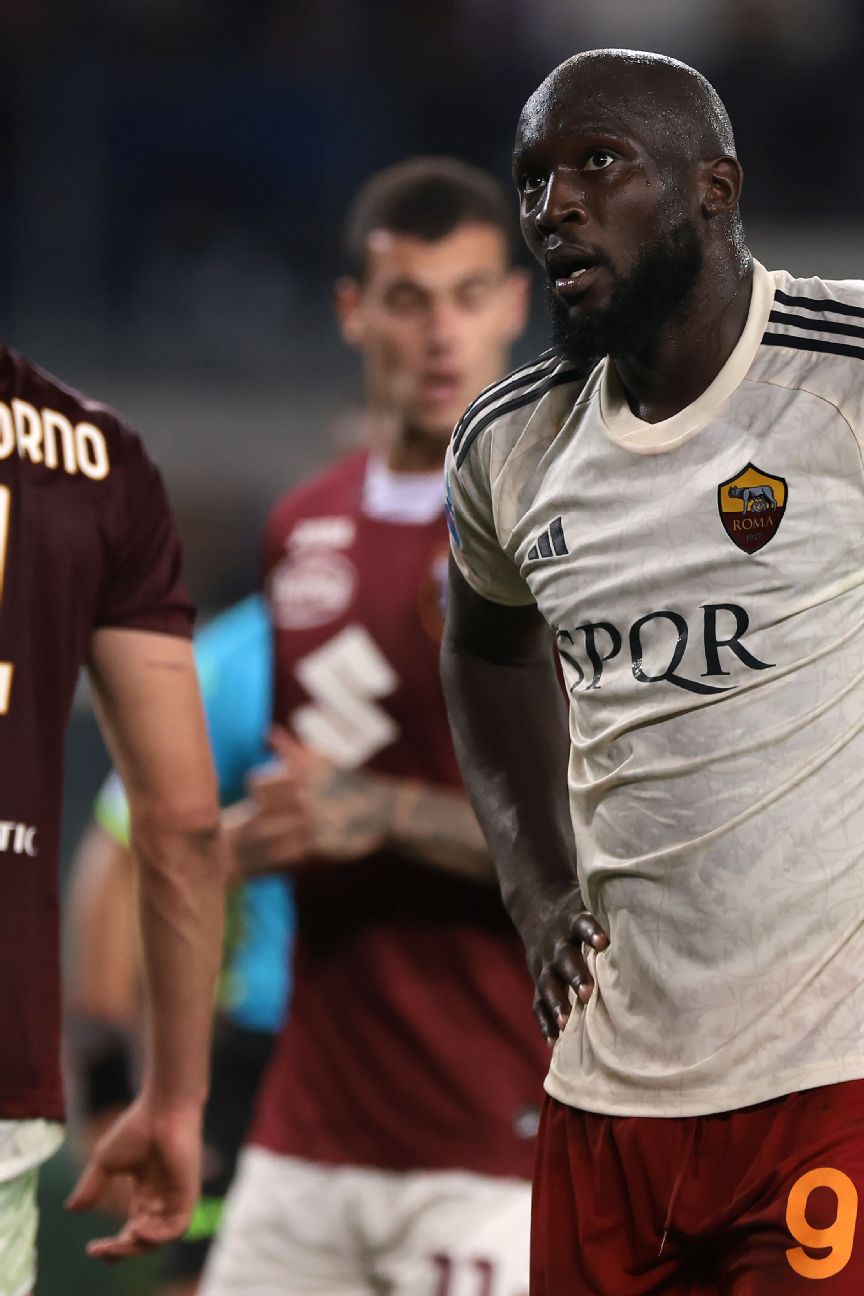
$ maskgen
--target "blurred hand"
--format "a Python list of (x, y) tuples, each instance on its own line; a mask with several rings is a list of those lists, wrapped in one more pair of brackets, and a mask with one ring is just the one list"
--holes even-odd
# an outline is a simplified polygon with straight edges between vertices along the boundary
[(395, 801), (394, 785), (388, 780), (363, 771), (342, 769), (326, 758), (300, 745), (283, 729), (275, 726), (269, 737), (280, 764), (249, 776), (249, 799), (229, 811), (223, 821), (242, 876), (246, 876), (321, 861), (344, 861), (365, 857), (381, 847), (390, 832)]
[[(80, 1117), (67, 1126), (67, 1144), (76, 1168), (86, 1165), (93, 1156), (97, 1145), (126, 1110), (126, 1106), (112, 1108), (98, 1114)], [(129, 1212), (131, 1201), (131, 1182), (127, 1175), (113, 1178), (100, 1197), (99, 1210), (117, 1219), (125, 1219)]]
[(96, 1240), (87, 1245), (87, 1255), (108, 1262), (139, 1256), (185, 1233), (200, 1193), (201, 1165), (201, 1108), (168, 1112), (160, 1111), (140, 1097), (108, 1130), (99, 1141), (66, 1205), (72, 1212), (105, 1206), (122, 1186), (128, 1185), (129, 1201), (126, 1223), (115, 1237)]

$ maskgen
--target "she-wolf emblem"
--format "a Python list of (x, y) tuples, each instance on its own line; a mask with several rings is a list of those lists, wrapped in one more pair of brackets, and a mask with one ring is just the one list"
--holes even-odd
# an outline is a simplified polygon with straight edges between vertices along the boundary
[(763, 511), (768, 508), (776, 508), (777, 504), (773, 489), (770, 484), (760, 484), (755, 486), (729, 486), (728, 491), (730, 497), (742, 500), (744, 512), (750, 512)]

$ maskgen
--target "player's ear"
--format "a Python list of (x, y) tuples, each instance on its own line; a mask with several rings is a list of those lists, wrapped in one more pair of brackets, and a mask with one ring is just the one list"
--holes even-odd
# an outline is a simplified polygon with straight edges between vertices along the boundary
[(334, 305), (342, 337), (351, 346), (359, 346), (362, 342), (363, 329), (362, 320), (362, 291), (360, 283), (352, 277), (343, 276), (336, 282), (334, 290)]
[(737, 159), (730, 156), (724, 156), (702, 164), (700, 180), (702, 193), (701, 205), (702, 213), (707, 219), (726, 214), (733, 210), (739, 201), (743, 185), (743, 171)]

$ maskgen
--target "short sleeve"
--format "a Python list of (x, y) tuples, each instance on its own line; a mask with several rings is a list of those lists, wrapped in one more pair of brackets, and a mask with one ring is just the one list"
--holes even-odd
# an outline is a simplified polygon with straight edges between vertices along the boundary
[(109, 556), (109, 571), (96, 623), (100, 627), (117, 627), (153, 631), (190, 638), (196, 613), (182, 579), (182, 548), (161, 475), (136, 436), (126, 432), (127, 452), (117, 469), (123, 476), (124, 507), (118, 535), (112, 540), (113, 550)]
[(448, 450), (445, 468), (445, 506), (452, 555), (459, 570), (474, 590), (487, 600), (509, 606), (525, 606), (534, 602), (533, 597), (512, 559), (501, 546), (495, 527), (486, 447), (483, 443), (472, 445), (470, 454), (461, 458), (458, 467), (451, 446)]

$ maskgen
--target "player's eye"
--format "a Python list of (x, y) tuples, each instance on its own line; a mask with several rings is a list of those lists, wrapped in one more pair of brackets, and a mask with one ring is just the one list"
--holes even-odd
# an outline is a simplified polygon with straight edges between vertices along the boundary
[(542, 173), (536, 172), (526, 172), (519, 178), (519, 188), (523, 194), (530, 194), (540, 192), (545, 187), (547, 178)]
[(385, 295), (385, 304), (394, 313), (403, 315), (416, 314), (423, 310), (426, 304), (424, 294), (412, 285), (403, 284), (393, 286)]
[(457, 302), (463, 309), (472, 310), (479, 310), (489, 301), (493, 290), (493, 283), (485, 281), (477, 281), (460, 286), (457, 292)]
[(585, 163), (582, 168), (583, 171), (598, 171), (607, 169), (615, 160), (615, 156), (610, 152), (606, 150), (596, 150), (587, 158)]

